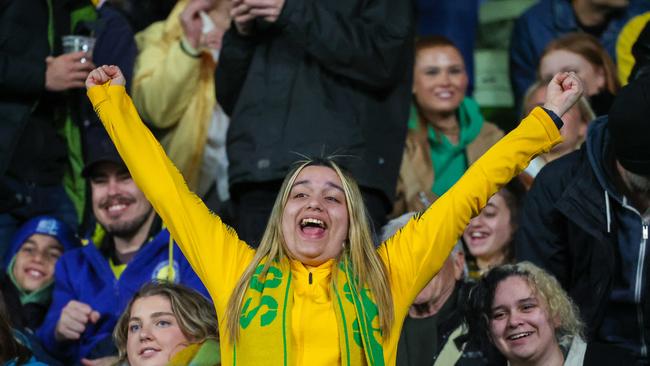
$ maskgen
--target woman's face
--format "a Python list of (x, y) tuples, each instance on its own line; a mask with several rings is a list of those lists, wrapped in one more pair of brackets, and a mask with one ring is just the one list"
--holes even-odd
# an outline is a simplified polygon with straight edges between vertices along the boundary
[(555, 50), (548, 53), (541, 59), (539, 67), (539, 73), (542, 80), (551, 80), (554, 75), (559, 72), (564, 72), (573, 71), (579, 76), (583, 83), (587, 95), (591, 96), (596, 94), (603, 90), (606, 86), (605, 73), (603, 68), (592, 64), (580, 55), (566, 50)]
[(329, 167), (317, 166), (307, 166), (299, 173), (292, 186), (282, 216), (282, 230), (287, 248), (293, 257), (305, 264), (312, 266), (317, 266), (337, 256), (341, 253), (344, 241), (347, 239), (349, 223), (346, 197), (341, 180), (335, 171)]
[[(463, 238), (468, 247), (469, 252), (476, 258), (489, 262), (492, 259), (502, 259), (505, 254), (513, 233), (513, 228), (511, 224), (511, 213), (501, 192), (499, 192), (490, 198), (486, 206), (479, 215), (472, 219), (463, 234)], [(490, 263), (496, 265), (502, 263)]]
[(128, 324), (127, 341), (127, 356), (130, 366), (159, 366), (167, 365), (170, 359), (178, 352), (187, 347), (190, 342), (181, 330), (176, 317), (172, 310), (169, 299), (163, 296), (155, 295), (156, 296), (143, 297), (135, 300), (132, 306)]
[(419, 108), (426, 114), (445, 114), (454, 113), (464, 98), (467, 89), (468, 79), (463, 58), (456, 48), (449, 46), (438, 46), (417, 51), (414, 72), (414, 81), (413, 92)]
[(51, 282), (53, 279), (55, 265), (57, 260), (62, 254), (63, 248), (57, 239), (51, 236), (42, 234), (32, 234), (23, 244), (17, 253), (13, 269), (13, 274), (18, 285), (26, 292), (31, 292), (39, 289)]
[(519, 276), (510, 276), (500, 282), (496, 289), (489, 321), (490, 325), (490, 337), (497, 349), (512, 363), (533, 362), (551, 354), (559, 348), (555, 335), (555, 330), (558, 325), (550, 318), (546, 304), (534, 293), (525, 279)]

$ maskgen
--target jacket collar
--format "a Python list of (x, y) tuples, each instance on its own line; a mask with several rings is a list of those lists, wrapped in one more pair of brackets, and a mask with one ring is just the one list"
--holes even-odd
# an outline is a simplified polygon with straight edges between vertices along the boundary
[(574, 31), (578, 29), (578, 26), (575, 18), (575, 14), (570, 1), (568, 0), (552, 0), (552, 10), (553, 14), (554, 22), (556, 29), (566, 32)]

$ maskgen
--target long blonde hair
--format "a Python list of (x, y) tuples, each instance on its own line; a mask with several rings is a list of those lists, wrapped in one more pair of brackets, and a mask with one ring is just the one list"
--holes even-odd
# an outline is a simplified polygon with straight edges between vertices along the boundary
[(297, 166), (288, 174), (283, 183), (276, 199), (265, 231), (260, 244), (253, 259), (244, 272), (230, 297), (225, 315), (226, 327), (229, 339), (234, 344), (238, 337), (242, 303), (253, 273), (263, 260), (265, 261), (260, 277), (264, 278), (272, 261), (285, 259), (290, 257), (282, 231), (282, 216), (291, 188), (300, 172), (307, 166), (323, 166), (333, 169), (341, 180), (346, 199), (349, 221), (347, 244), (338, 258), (331, 277), (332, 286), (336, 285), (338, 263), (346, 257), (351, 265), (353, 273), (349, 281), (357, 281), (357, 288), (367, 287), (373, 295), (379, 312), (380, 327), (384, 335), (389, 336), (393, 320), (393, 304), (386, 269), (374, 246), (365, 207), (360, 190), (355, 180), (347, 173), (342, 170), (331, 158), (300, 161)]

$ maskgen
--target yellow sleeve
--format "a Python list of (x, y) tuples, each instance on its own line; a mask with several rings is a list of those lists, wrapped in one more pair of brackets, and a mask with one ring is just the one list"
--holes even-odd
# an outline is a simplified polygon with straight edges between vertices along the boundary
[(632, 48), (645, 26), (650, 20), (650, 12), (647, 12), (634, 17), (625, 24), (618, 36), (616, 44), (616, 63), (619, 80), (622, 86), (626, 85), (635, 62), (634, 56), (632, 54)]
[(526, 167), (531, 159), (537, 155), (549, 151), (551, 147), (560, 142), (561, 138), (558, 130), (550, 116), (542, 109), (538, 107), (513, 130), (492, 147), (468, 169), (458, 182), (432, 204), (424, 213), (414, 216), (404, 227), (377, 249), (388, 270), (396, 312), (406, 311), (418, 293), (439, 270), (471, 218), (479, 213), (490, 197)]
[(157, 128), (167, 128), (172, 127), (178, 123), (196, 92), (201, 70), (201, 58), (193, 58), (183, 52), (180, 46), (180, 38), (182, 31), (179, 16), (187, 2), (179, 1), (166, 20), (157, 22), (140, 32), (136, 36), (139, 52), (135, 62), (132, 89), (133, 100), (138, 110), (146, 121)]
[(254, 251), (238, 238), (234, 231), (221, 222), (218, 216), (211, 213), (200, 198), (193, 194), (187, 187), (181, 175), (165, 154), (159, 143), (141, 121), (135, 108), (123, 86), (111, 86), (107, 84), (90, 88), (88, 94), (93, 106), (135, 181), (162, 219), (195, 271), (209, 291), (218, 309), (224, 309), (231, 291), (247, 265), (253, 257)]

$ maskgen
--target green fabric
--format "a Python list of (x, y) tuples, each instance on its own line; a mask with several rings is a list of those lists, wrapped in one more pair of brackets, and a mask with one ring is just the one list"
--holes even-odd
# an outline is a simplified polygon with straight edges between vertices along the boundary
[(188, 366), (198, 366), (215, 365), (220, 364), (221, 360), (219, 343), (214, 340), (208, 340), (202, 344), (197, 353)]
[(54, 25), (54, 18), (53, 13), (52, 0), (47, 0), (48, 12), (48, 41), (50, 48), (50, 54), (51, 54), (54, 48), (54, 38), (55, 34)]
[(68, 165), (63, 178), (63, 184), (67, 194), (71, 200), (76, 210), (79, 224), (83, 216), (83, 212), (85, 204), (86, 186), (86, 180), (80, 175), (84, 165), (82, 150), (80, 131), (78, 127), (73, 121), (69, 113), (68, 114), (65, 123), (59, 133), (63, 135), (67, 143), (68, 161)]
[[(86, 197), (86, 182), (81, 175), (84, 164), (80, 131), (77, 123), (72, 118), (69, 109), (66, 114), (65, 121), (59, 132), (66, 139), (68, 150), (68, 160), (69, 164), (64, 174), (63, 183), (64, 187), (76, 210), (79, 224), (81, 223)], [(97, 13), (95, 8), (91, 3), (74, 10), (70, 14), (70, 34), (74, 34), (77, 25), (81, 22), (91, 22), (97, 20)], [(85, 104), (85, 98), (77, 99), (73, 99)]]
[(176, 354), (169, 362), (167, 366), (215, 366), (220, 365), (221, 361), (219, 343), (213, 339), (209, 339), (200, 344), (192, 344)]
[[(287, 334), (290, 329), (291, 311), (293, 303), (293, 293), (291, 289), (292, 275), (288, 258), (281, 261), (275, 261), (268, 265), (268, 270), (264, 272), (265, 263), (259, 265), (251, 279), (241, 310), (239, 339), (233, 348), (233, 365), (241, 364), (257, 364), (288, 365), (291, 361), (290, 341)], [(338, 324), (342, 365), (361, 366), (359, 365), (384, 366), (384, 358), (380, 330), (373, 327), (373, 320), (378, 317), (378, 309), (367, 289), (357, 289), (358, 283), (353, 279), (351, 266), (345, 258), (331, 274), (337, 277), (334, 286), (330, 289)], [(259, 351), (263, 341), (265, 353)]]
[(14, 285), (19, 292), (20, 296), (20, 301), (22, 305), (30, 303), (35, 303), (43, 305), (47, 305), (50, 303), (54, 279), (39, 289), (32, 292), (26, 292), (18, 283), (13, 273), (13, 269), (15, 264), (16, 256), (14, 256), (11, 261), (6, 271), (7, 274)]
[(97, 18), (97, 14), (96, 9), (89, 1), (89, 4), (85, 6), (79, 8), (72, 11), (70, 15), (70, 33), (73, 35), (78, 24), (78, 23), (88, 21), (95, 21)]
[(467, 170), (468, 166), (465, 150), (467, 146), (476, 139), (483, 125), (484, 120), (480, 112), (478, 104), (470, 98), (466, 97), (461, 103), (457, 112), (460, 127), (459, 140), (458, 145), (453, 145), (443, 134), (439, 134), (430, 126), (428, 126), (428, 136), (430, 147), (430, 151), (435, 177), (432, 192), (438, 196), (443, 195), (463, 174)]

